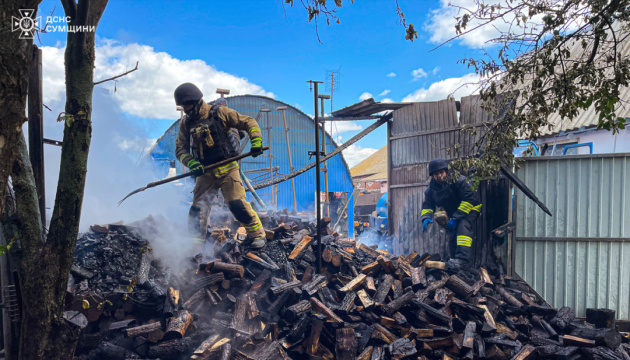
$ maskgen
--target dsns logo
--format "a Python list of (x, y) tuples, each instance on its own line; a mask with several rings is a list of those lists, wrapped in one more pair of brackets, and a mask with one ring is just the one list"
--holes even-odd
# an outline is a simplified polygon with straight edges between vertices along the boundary
[(20, 33), (19, 39), (33, 39), (34, 33), (36, 30), (36, 28), (39, 24), (41, 17), (34, 18), (35, 11), (31, 9), (21, 9), (19, 10), (21, 18), (16, 17), (12, 16), (12, 32), (19, 31)]

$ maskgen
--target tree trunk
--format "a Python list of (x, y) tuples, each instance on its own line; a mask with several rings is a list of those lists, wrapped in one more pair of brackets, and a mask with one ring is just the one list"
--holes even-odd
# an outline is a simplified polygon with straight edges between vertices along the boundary
[(27, 119), (25, 118), (26, 99), (28, 88), (29, 70), (32, 59), (32, 39), (20, 39), (20, 32), (12, 32), (12, 17), (21, 18), (19, 9), (36, 9), (42, 0), (0, 0), (0, 9), (3, 19), (0, 23), (0, 33), (4, 34), (0, 45), (0, 57), (2, 66), (0, 66), (0, 117), (0, 216), (4, 208), (5, 199), (9, 178), (13, 164), (17, 158), (19, 138), (22, 134), (22, 126)]
[[(91, 121), (94, 61), (95, 57), (95, 29), (107, 4), (107, 0), (81, 0), (78, 4), (73, 0), (62, 0), (66, 15), (70, 17), (69, 25), (83, 28), (78, 32), (69, 32), (65, 57), (66, 81), (66, 101), (64, 123), (64, 133), (59, 178), (54, 208), (48, 235), (44, 242), (32, 169), (28, 158), (24, 136), (21, 132), (18, 140), (14, 142), (17, 150), (11, 168), (14, 188), (16, 195), (18, 224), (22, 254), (22, 264), (19, 272), (22, 301), (22, 314), (20, 348), (20, 359), (71, 359), (80, 333), (63, 320), (65, 293), (76, 245), (87, 169), (87, 162), (92, 130)], [(22, 98), (21, 111), (23, 117), (25, 103)], [(25, 69), (29, 69), (26, 61)], [(30, 55), (30, 45), (27, 49)]]

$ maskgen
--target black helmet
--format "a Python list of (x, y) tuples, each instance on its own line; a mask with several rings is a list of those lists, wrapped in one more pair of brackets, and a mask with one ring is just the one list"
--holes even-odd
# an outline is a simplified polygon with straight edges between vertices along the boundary
[(193, 104), (197, 103), (202, 99), (203, 95), (198, 87), (191, 83), (184, 83), (177, 87), (174, 94), (176, 105), (182, 105)]
[(442, 170), (448, 170), (448, 164), (445, 160), (441, 158), (437, 158), (430, 161), (429, 166), (429, 175), (431, 176), (436, 172)]

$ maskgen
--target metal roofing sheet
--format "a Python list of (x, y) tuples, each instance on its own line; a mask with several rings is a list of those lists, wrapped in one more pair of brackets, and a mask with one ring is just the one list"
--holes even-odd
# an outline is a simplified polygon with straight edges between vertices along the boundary
[(373, 98), (371, 98), (355, 104), (354, 104), (336, 111), (333, 111), (332, 114), (335, 117), (353, 117), (368, 116), (384, 111), (391, 110), (395, 110), (401, 108), (410, 104), (411, 103), (387, 103), (375, 102)]

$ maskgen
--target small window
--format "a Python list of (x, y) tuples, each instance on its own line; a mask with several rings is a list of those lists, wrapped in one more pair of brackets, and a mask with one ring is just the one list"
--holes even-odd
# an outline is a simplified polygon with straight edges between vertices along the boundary
[[(554, 150), (554, 143), (552, 142), (547, 144), (548, 148), (545, 153), (544, 156), (559, 156), (563, 155), (563, 151), (565, 146), (577, 144), (579, 143), (576, 141), (567, 141), (569, 142), (556, 143), (555, 148)], [(579, 148), (572, 148), (568, 149), (565, 155), (577, 155), (578, 153)]]

